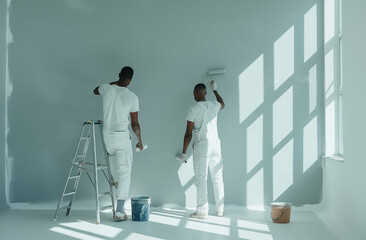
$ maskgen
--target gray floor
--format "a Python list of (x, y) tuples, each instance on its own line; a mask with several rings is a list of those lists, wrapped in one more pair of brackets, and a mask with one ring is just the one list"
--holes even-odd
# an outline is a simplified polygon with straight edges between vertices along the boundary
[(0, 213), (0, 239), (86, 239), (90, 240), (113, 239), (141, 240), (180, 239), (198, 239), (202, 240), (225, 239), (270, 240), (318, 240), (337, 240), (335, 236), (327, 230), (319, 218), (311, 211), (300, 208), (292, 208), (291, 224), (272, 224), (269, 211), (256, 211), (236, 206), (226, 206), (225, 216), (221, 218), (210, 215), (208, 220), (192, 220), (187, 217), (189, 212), (182, 208), (152, 208), (149, 222), (133, 222), (130, 217), (126, 222), (113, 222), (109, 211), (101, 214), (101, 225), (94, 224), (95, 220), (94, 212), (90, 210), (73, 210), (68, 217), (60, 215), (56, 221), (52, 221), (54, 210), (24, 209), (10, 209)]

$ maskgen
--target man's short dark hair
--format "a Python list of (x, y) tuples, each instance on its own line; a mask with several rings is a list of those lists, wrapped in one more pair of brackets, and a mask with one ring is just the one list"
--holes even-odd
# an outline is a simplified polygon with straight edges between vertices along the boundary
[(194, 91), (201, 91), (206, 90), (206, 88), (205, 84), (201, 83), (200, 83), (196, 85), (194, 89)]
[(126, 66), (122, 68), (119, 74), (120, 79), (123, 81), (129, 80), (132, 79), (134, 72), (132, 68), (128, 66)]

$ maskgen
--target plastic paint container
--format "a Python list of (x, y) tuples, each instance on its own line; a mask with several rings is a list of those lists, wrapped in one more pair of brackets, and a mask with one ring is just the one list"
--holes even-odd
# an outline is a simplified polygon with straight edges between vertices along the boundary
[(148, 221), (149, 219), (150, 210), (151, 198), (146, 196), (142, 196), (140, 197), (135, 197), (131, 198), (131, 204), (132, 220), (135, 221)]
[(274, 202), (272, 203), (271, 204), (271, 216), (273, 223), (288, 223), (290, 222), (291, 208), (291, 203), (285, 202)]

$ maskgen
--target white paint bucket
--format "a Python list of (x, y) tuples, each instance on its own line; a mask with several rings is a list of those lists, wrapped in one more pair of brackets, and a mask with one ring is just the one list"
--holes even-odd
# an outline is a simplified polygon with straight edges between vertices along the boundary
[(285, 202), (274, 202), (272, 203), (271, 204), (271, 216), (273, 223), (288, 223), (290, 222), (291, 208), (291, 203)]

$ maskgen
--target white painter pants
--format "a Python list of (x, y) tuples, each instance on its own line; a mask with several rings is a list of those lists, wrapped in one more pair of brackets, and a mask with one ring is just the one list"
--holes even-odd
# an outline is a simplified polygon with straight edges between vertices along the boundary
[(116, 198), (119, 200), (127, 200), (129, 192), (132, 166), (133, 161), (132, 154), (131, 137), (129, 131), (125, 132), (112, 132), (114, 133), (107, 132), (103, 132), (106, 148), (109, 155), (110, 164), (111, 172), (114, 182), (118, 182)]
[(208, 168), (210, 169), (211, 180), (212, 180), (214, 192), (216, 207), (217, 212), (224, 212), (224, 194), (223, 171), (223, 161), (221, 155), (221, 143), (219, 139), (215, 140), (201, 140), (194, 142), (193, 161), (194, 170), (195, 176), (195, 184), (197, 188), (197, 214), (208, 214), (207, 186)]

